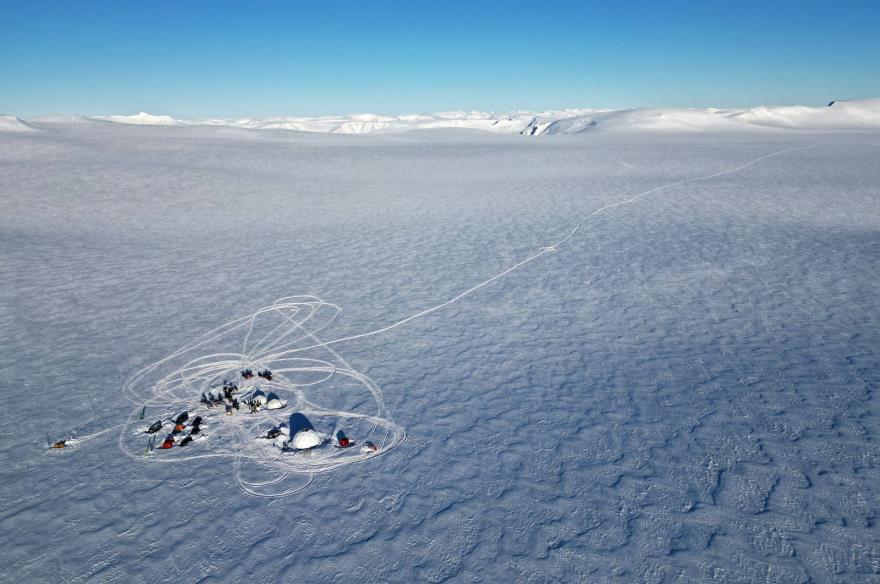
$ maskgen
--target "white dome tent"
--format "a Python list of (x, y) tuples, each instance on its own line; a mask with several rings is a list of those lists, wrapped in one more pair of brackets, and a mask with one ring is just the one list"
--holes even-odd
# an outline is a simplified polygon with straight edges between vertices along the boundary
[(301, 413), (295, 413), (290, 416), (289, 428), (291, 439), (290, 446), (297, 450), (307, 450), (313, 448), (323, 443), (324, 435), (316, 431), (311, 423), (305, 415)]
[(269, 393), (268, 396), (265, 396), (267, 400), (265, 405), (268, 410), (272, 410), (281, 409), (286, 406), (286, 402), (281, 400), (277, 394), (273, 393)]

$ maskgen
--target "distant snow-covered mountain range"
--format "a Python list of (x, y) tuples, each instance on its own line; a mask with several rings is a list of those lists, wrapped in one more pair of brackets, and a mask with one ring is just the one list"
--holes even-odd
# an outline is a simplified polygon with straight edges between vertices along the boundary
[(880, 98), (834, 101), (823, 107), (795, 106), (764, 106), (740, 109), (647, 108), (633, 109), (574, 109), (540, 112), (495, 113), (491, 112), (451, 112), (394, 116), (359, 114), (341, 116), (220, 119), (179, 119), (164, 115), (154, 115), (143, 112), (137, 114), (87, 117), (74, 115), (60, 115), (24, 120), (11, 116), (0, 116), (0, 131), (34, 132), (40, 123), (74, 123), (97, 122), (160, 126), (217, 126), (252, 129), (269, 129), (319, 133), (349, 134), (388, 133), (446, 128), (459, 128), (501, 133), (531, 135), (574, 134), (607, 130), (626, 131), (670, 131), (674, 132), (727, 131), (767, 128), (817, 130), (880, 130)]

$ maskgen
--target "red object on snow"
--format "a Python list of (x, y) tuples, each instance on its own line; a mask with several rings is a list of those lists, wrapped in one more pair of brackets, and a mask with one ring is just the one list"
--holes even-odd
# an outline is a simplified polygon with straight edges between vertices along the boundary
[(162, 449), (169, 449), (173, 447), (174, 443), (174, 439), (168, 436), (160, 447)]
[(349, 446), (350, 442), (348, 438), (344, 437), (339, 439), (339, 446), (344, 448)]

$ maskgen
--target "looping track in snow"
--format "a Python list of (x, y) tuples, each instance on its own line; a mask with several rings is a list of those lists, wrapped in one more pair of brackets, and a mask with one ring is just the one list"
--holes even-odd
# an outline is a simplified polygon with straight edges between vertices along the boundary
[[(275, 376), (272, 381), (244, 387), (248, 391), (271, 391), (288, 400), (287, 409), (229, 416), (205, 414), (209, 448), (197, 443), (188, 449), (149, 456), (150, 461), (173, 462), (209, 457), (233, 458), (236, 481), (242, 490), (252, 495), (273, 497), (295, 493), (309, 484), (314, 474), (323, 473), (388, 452), (405, 441), (405, 429), (393, 422), (384, 404), (381, 390), (369, 377), (355, 370), (329, 345), (378, 335), (455, 303), (570, 241), (589, 220), (608, 210), (633, 203), (650, 194), (687, 184), (735, 173), (770, 158), (818, 146), (822, 142), (772, 152), (735, 167), (705, 175), (664, 184), (601, 207), (580, 219), (564, 237), (449, 299), (375, 330), (325, 341), (316, 336), (338, 316), (340, 308), (311, 295), (284, 298), (245, 317), (226, 323), (137, 373), (123, 388), (124, 396), (137, 405), (120, 437), (120, 446), (127, 455), (139, 458), (144, 449), (143, 423), (136, 418), (142, 407), (163, 409), (166, 417), (179, 410), (195, 407), (201, 394), (226, 379), (235, 380), (243, 368), (270, 369)], [(260, 442), (258, 437), (271, 427), (281, 425), (292, 411), (323, 421), (324, 427), (342, 428), (362, 443), (371, 439), (380, 449), (376, 451), (326, 448), (311, 452), (284, 453), (267, 441)], [(364, 403), (371, 404), (371, 411), (364, 411)]]
[[(281, 496), (298, 491), (311, 481), (311, 476), (386, 453), (405, 440), (405, 430), (393, 422), (386, 409), (380, 388), (367, 376), (353, 369), (336, 351), (324, 346), (317, 334), (335, 319), (340, 309), (313, 296), (285, 297), (247, 316), (222, 325), (135, 374), (123, 387), (124, 396), (137, 405), (120, 436), (119, 445), (127, 455), (138, 458), (146, 451), (144, 428), (154, 418), (158, 407), (163, 420), (183, 409), (204, 417), (202, 437), (186, 448), (152, 452), (146, 459), (158, 462), (177, 462), (209, 457), (231, 458), (234, 462), (236, 481), (243, 491), (260, 496)], [(359, 444), (371, 441), (379, 448), (375, 452), (354, 447), (343, 449), (328, 446), (312, 451), (283, 452), (271, 441), (260, 437), (273, 427), (286, 426), (291, 413), (302, 413), (315, 422), (318, 430), (343, 430)], [(276, 394), (288, 403), (284, 409), (223, 415), (222, 408), (207, 409), (199, 405), (200, 397), (226, 380), (239, 381), (241, 369), (272, 370), (272, 380), (245, 381), (240, 396), (245, 398), (259, 391)], [(310, 355), (291, 356), (310, 344)], [(150, 414), (142, 421), (138, 419), (144, 406)], [(212, 349), (234, 349), (238, 352), (211, 352)]]

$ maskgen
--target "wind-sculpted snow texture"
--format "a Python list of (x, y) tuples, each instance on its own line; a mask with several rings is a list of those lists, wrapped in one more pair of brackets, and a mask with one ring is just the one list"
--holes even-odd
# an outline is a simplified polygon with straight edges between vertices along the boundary
[[(464, 581), (607, 582), (876, 582), (880, 579), (880, 465), (878, 383), (880, 379), (880, 135), (871, 132), (591, 133), (542, 139), (436, 130), (376, 137), (313, 135), (222, 127), (147, 127), (58, 118), (0, 135), (0, 194), (4, 203), (0, 299), (4, 409), (0, 410), (0, 580), (13, 582)], [(193, 392), (245, 363), (278, 369), (277, 391), (286, 393), (285, 416), (301, 408), (321, 433), (344, 427), (355, 441), (388, 439), (376, 455), (342, 452), (316, 469), (257, 446), (271, 420), (225, 416), (191, 449), (145, 455), (139, 427), (190, 402)], [(74, 435), (79, 439), (63, 450), (48, 450), (47, 442)], [(133, 402), (148, 404), (143, 422), (132, 416)]]

